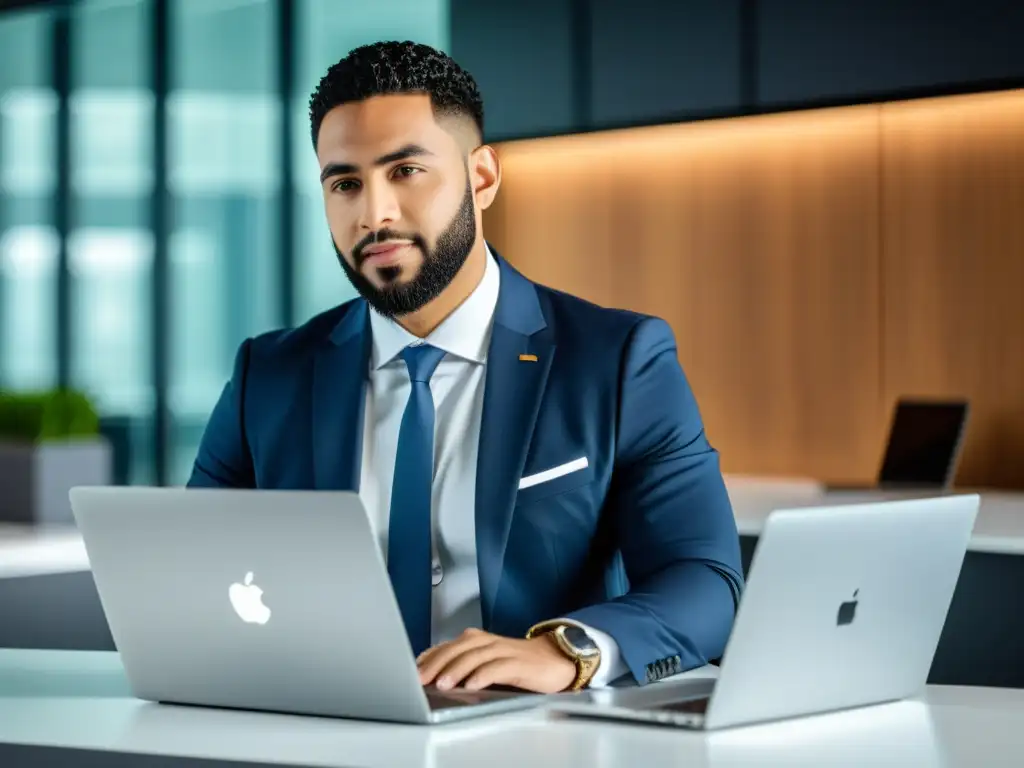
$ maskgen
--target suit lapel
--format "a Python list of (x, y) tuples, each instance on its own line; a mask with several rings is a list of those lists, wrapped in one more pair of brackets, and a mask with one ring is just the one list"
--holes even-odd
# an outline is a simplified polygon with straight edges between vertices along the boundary
[[(475, 521), (483, 626), (488, 627), (498, 588), (519, 479), (522, 473), (555, 349), (542, 314), (535, 287), (499, 257), (501, 284), (486, 364), (485, 387), (477, 466)], [(536, 359), (520, 360), (522, 354)]]
[(368, 373), (370, 346), (370, 336), (366, 302), (359, 301), (352, 304), (333, 331), (329, 340), (315, 357), (313, 380), (312, 422), (311, 427), (315, 485), (318, 490), (358, 490), (361, 467), (363, 422), (366, 380)]

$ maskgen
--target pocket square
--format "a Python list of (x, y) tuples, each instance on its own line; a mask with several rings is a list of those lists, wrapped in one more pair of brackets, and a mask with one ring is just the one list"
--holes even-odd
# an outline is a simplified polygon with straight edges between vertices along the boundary
[(528, 476), (522, 477), (519, 482), (519, 489), (522, 490), (538, 484), (550, 481), (571, 473), (585, 469), (589, 466), (587, 457), (585, 456), (566, 463)]

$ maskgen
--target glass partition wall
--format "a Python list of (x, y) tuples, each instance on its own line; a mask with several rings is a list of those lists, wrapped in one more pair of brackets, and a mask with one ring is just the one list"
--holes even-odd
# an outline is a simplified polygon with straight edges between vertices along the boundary
[(0, 12), (0, 389), (26, 392), (71, 385), (89, 393), (116, 451), (117, 483), (178, 485), (186, 482), (206, 420), (230, 372), (237, 347), (245, 337), (296, 323), (354, 296), (330, 245), (306, 113), (309, 94), (326, 68), (356, 45), (381, 39), (413, 39), (448, 48), (448, 0), (376, 0), (371, 4), (325, 0), (79, 0), (38, 4), (26, 9)]

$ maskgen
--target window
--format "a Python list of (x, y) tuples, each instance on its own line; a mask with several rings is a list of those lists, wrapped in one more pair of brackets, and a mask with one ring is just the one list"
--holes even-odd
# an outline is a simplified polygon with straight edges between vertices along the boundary
[(277, 199), (280, 175), (277, 70), (276, 3), (264, 0), (179, 0), (172, 4), (172, 84), (168, 102), (170, 154), (169, 182), (174, 202), (174, 225), (169, 246), (171, 283), (170, 402), (172, 417), (169, 482), (176, 485), (187, 481), (201, 436), (211, 411), (231, 372), (236, 350), (244, 338), (283, 325), (276, 282), (279, 270)]
[(153, 482), (153, 417), (151, 292), (153, 245), (149, 216), (152, 176), (153, 103), (148, 66), (149, 3), (144, 0), (90, 0), (76, 4), (71, 11), (72, 60), (70, 98), (72, 221), (68, 237), (68, 264), (71, 275), (71, 377), (74, 385), (86, 391), (96, 403), (102, 417), (125, 442), (114, 449), (127, 452), (128, 482)]
[(54, 144), (57, 98), (50, 85), (51, 17), (50, 12), (21, 12), (0, 16), (0, 387), (23, 390), (47, 388), (55, 384), (57, 372), (55, 300), (59, 241), (53, 228), (52, 199), (56, 181)]
[[(443, 49), (448, 45), (448, 0), (377, 0), (367, 3), (327, 0), (167, 0), (169, 91), (166, 95), (167, 193), (171, 203), (167, 251), (168, 285), (154, 286), (156, 247), (152, 217), (155, 175), (156, 101), (151, 66), (156, 48), (153, 0), (80, 0), (36, 10), (0, 12), (0, 387), (24, 390), (53, 387), (61, 371), (95, 400), (106, 428), (128, 482), (182, 484), (188, 479), (201, 436), (243, 339), (311, 316), (355, 296), (336, 260), (323, 210), (317, 162), (309, 140), (308, 97), (326, 69), (355, 46), (383, 39), (417, 39)], [(278, 8), (294, 12), (292, 104), (281, 104)], [(157, 468), (155, 363), (165, 364), (168, 376), (167, 466)], [(295, 196), (282, 202), (294, 216), (294, 237), (287, 254), (281, 244), (282, 182), (290, 172)], [(169, 328), (157, 339), (153, 297), (168, 291)], [(67, 116), (70, 141), (69, 168), (58, 168), (58, 122)], [(70, 36), (69, 73), (53, 43), (66, 17)], [(286, 318), (281, 277), (294, 265), (293, 318)], [(62, 235), (66, 246), (69, 307), (59, 306)], [(68, 360), (58, 360), (58, 318), (70, 318)], [(282, 115), (291, 114), (294, 142), (286, 158), (281, 156)], [(57, 216), (66, 178), (68, 231), (58, 230)], [(57, 82), (69, 84), (67, 94), (56, 92)]]

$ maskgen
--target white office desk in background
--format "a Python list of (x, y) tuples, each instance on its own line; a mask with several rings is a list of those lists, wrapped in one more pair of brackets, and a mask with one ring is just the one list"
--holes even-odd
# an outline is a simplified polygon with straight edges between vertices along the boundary
[(589, 766), (596, 768), (739, 766), (765, 765), (962, 767), (1019, 765), (1024, 748), (1024, 690), (930, 687), (917, 699), (838, 713), (703, 734), (665, 727), (570, 719), (541, 709), (440, 726), (416, 726), (155, 704), (130, 698), (116, 653), (0, 650), (0, 765), (6, 753), (31, 760), (33, 749), (87, 750), (111, 754), (140, 754), (289, 765), (425, 768), (499, 768)]
[(995, 491), (982, 489), (954, 489), (946, 492), (861, 490), (829, 491), (820, 483), (811, 480), (763, 478), (744, 476), (726, 476), (726, 483), (740, 535), (758, 536), (763, 528), (765, 520), (772, 511), (783, 508), (847, 504), (918, 498), (939, 495), (978, 493), (981, 498), (979, 513), (969, 545), (969, 551), (1014, 555), (1024, 555), (1024, 492)]
[[(930, 494), (919, 492), (883, 492), (878, 490), (826, 492), (820, 483), (808, 480), (764, 478), (733, 475), (725, 478), (740, 535), (755, 536), (759, 534), (769, 513), (776, 509), (788, 507), (841, 504), (925, 496)], [(27, 526), (0, 525), (0, 578), (88, 571), (90, 567), (81, 537), (74, 528), (31, 528)], [(1019, 555), (1024, 554), (1024, 492), (982, 491), (980, 512), (969, 547), (971, 551)], [(951, 493), (971, 492), (957, 489)]]

